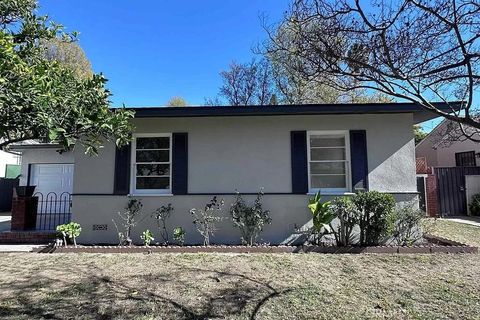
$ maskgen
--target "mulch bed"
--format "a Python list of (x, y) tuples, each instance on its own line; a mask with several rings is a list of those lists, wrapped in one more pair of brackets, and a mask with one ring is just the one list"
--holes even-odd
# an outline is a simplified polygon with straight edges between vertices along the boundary
[(246, 246), (224, 245), (198, 246), (108, 246), (87, 245), (62, 247), (55, 247), (52, 245), (39, 251), (45, 253), (304, 253), (355, 254), (366, 253), (405, 254), (453, 253), (478, 253), (478, 248), (432, 235), (425, 235), (426, 244), (409, 246), (372, 246), (368, 247), (352, 246), (343, 247), (331, 246), (316, 246), (312, 245), (290, 246)]

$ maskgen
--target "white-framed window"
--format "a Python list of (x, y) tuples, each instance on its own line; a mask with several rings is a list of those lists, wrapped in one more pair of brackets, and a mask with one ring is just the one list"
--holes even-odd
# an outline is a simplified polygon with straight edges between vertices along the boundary
[(170, 194), (171, 190), (172, 176), (171, 177), (172, 167), (172, 141), (171, 134), (134, 134), (132, 145), (131, 194)]
[(350, 144), (348, 131), (308, 131), (307, 136), (308, 176), (309, 193), (321, 192), (328, 193), (340, 193), (350, 191), (351, 187), (350, 162)]

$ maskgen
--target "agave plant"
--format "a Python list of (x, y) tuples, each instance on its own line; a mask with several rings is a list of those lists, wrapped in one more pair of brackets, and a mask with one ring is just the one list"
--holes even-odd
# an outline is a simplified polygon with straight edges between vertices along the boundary
[(331, 212), (330, 207), (331, 201), (321, 202), (321, 196), (320, 192), (317, 192), (314, 197), (309, 199), (309, 203), (308, 207), (311, 211), (312, 214), (313, 226), (311, 230), (312, 234), (314, 237), (314, 242), (318, 244), (318, 243), (323, 236), (332, 232), (330, 224), (335, 218), (335, 214)]

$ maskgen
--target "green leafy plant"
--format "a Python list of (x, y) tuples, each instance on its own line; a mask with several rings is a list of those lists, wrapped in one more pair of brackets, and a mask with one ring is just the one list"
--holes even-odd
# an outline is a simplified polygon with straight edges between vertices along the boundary
[(262, 203), (263, 192), (262, 190), (258, 193), (253, 205), (254, 206), (248, 206), (239, 192), (236, 193), (236, 197), (230, 208), (230, 211), (234, 225), (240, 229), (242, 243), (252, 246), (255, 244), (256, 240), (266, 224), (271, 224), (271, 219), (269, 216), (270, 210), (263, 210)]
[(152, 217), (157, 221), (157, 225), (160, 235), (163, 240), (163, 242), (166, 246), (169, 242), (169, 235), (167, 231), (166, 224), (166, 222), (171, 215), (171, 214), (174, 210), (174, 209), (171, 204), (167, 204), (169, 205), (164, 205), (159, 208), (158, 208), (152, 213)]
[(480, 194), (476, 194), (471, 197), (471, 201), (469, 205), (469, 210), (471, 215), (478, 216), (480, 216)]
[(338, 246), (347, 246), (352, 244), (353, 238), (353, 230), (357, 222), (357, 217), (356, 210), (355, 206), (352, 201), (349, 197), (337, 197), (331, 201), (330, 206), (330, 210), (335, 217), (338, 218), (338, 225), (335, 227), (331, 226), (332, 233), (334, 234), (336, 242)]
[(175, 227), (173, 231), (173, 239), (178, 242), (179, 245), (183, 246), (183, 245), (185, 241), (185, 237), (186, 233), (184, 229), (181, 227)]
[(190, 210), (190, 212), (194, 219), (193, 222), (197, 230), (202, 236), (204, 238), (203, 245), (207, 246), (210, 245), (210, 239), (213, 234), (217, 230), (215, 224), (223, 219), (222, 217), (218, 216), (222, 209), (224, 204), (224, 199), (218, 200), (216, 196), (203, 208), (205, 209), (198, 209), (194, 208)]
[(117, 224), (114, 219), (112, 219), (117, 231), (119, 239), (119, 245), (131, 245), (133, 241), (131, 237), (132, 229), (139, 223), (138, 218), (140, 216), (143, 205), (140, 200), (131, 198), (129, 198), (124, 212), (119, 212), (117, 213), (121, 221), (122, 231), (120, 231)]
[(415, 207), (414, 203), (409, 203), (397, 209), (396, 208), (394, 217), (395, 219), (395, 223), (393, 233), (393, 238), (397, 245), (403, 246), (412, 245), (423, 237), (422, 221), (426, 216), (425, 212)]
[(381, 193), (377, 191), (368, 191), (366, 192), (361, 192), (353, 196), (352, 200), (356, 208), (357, 219), (360, 229), (360, 236), (359, 241), (360, 245), (378, 245), (392, 234), (394, 227), (394, 211), (396, 203), (394, 198), (391, 194)]
[(147, 229), (142, 233), (141, 238), (143, 241), (145, 246), (149, 246), (154, 239), (153, 234), (150, 230)]
[(76, 239), (80, 234), (82, 230), (82, 229), (79, 223), (73, 222), (71, 222), (67, 224), (58, 225), (56, 228), (57, 232), (59, 232), (62, 236), (64, 245), (67, 246), (67, 240), (70, 239), (74, 244), (74, 246), (77, 246)]
[(95, 74), (84, 77), (78, 75), (71, 67), (66, 65), (58, 56), (54, 58), (46, 56), (46, 49), (44, 44), (52, 41), (69, 44), (77, 40), (78, 33), (67, 34), (61, 25), (50, 20), (48, 16), (38, 16), (38, 3), (33, 0), (1, 0), (0, 6), (0, 149), (4, 149), (12, 144), (27, 140), (34, 140), (57, 143), (62, 150), (72, 150), (74, 146), (83, 146), (87, 154), (96, 154), (106, 141), (114, 141), (120, 146), (130, 142), (133, 125), (130, 121), (135, 113), (125, 108), (111, 109), (109, 99), (111, 95), (106, 86), (107, 79), (101, 74)]
[(332, 232), (330, 225), (335, 218), (335, 216), (329, 208), (331, 203), (331, 201), (321, 202), (321, 195), (318, 191), (315, 196), (309, 199), (309, 203), (308, 207), (310, 210), (312, 215), (313, 227), (312, 226), (311, 231), (313, 238), (313, 243), (319, 244), (322, 237)]

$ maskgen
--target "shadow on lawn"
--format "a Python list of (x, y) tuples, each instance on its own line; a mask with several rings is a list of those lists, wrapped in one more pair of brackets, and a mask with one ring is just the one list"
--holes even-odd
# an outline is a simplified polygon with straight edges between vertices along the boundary
[(269, 284), (238, 273), (212, 270), (172, 265), (172, 271), (167, 273), (157, 273), (152, 269), (152, 274), (132, 275), (117, 275), (110, 277), (100, 268), (91, 265), (80, 269), (72, 268), (75, 272), (69, 278), (67, 270), (59, 268), (49, 268), (49, 276), (32, 274), (22, 279), (0, 284), (0, 318), (16, 318), (23, 317), (27, 319), (37, 318), (48, 319), (83, 318), (107, 319), (114, 318), (136, 318), (144, 316), (177, 319), (201, 319), (222, 318), (240, 316), (255, 319), (266, 303), (275, 298), (293, 291), (289, 289), (279, 291)]

